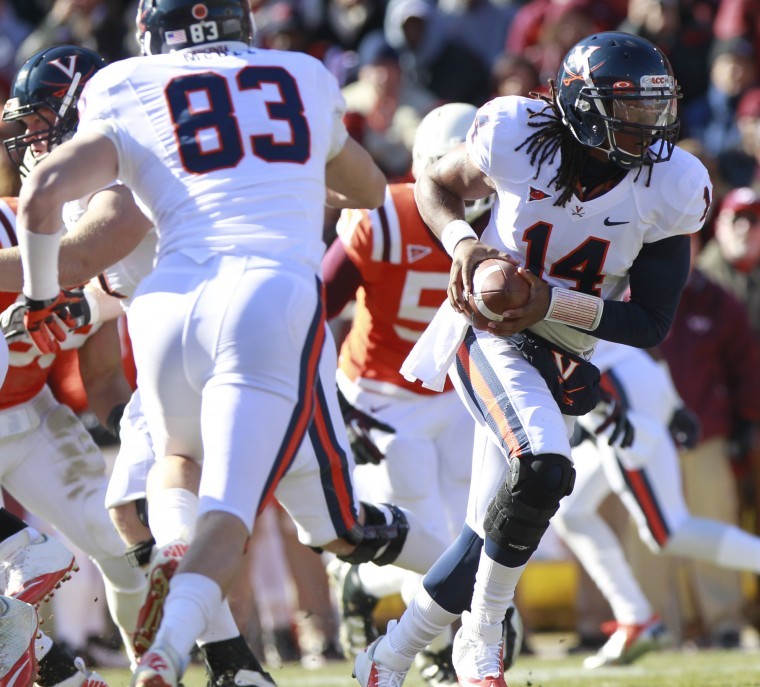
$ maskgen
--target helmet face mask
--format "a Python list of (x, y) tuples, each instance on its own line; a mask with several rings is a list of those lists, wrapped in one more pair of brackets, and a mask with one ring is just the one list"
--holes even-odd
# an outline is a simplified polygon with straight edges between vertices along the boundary
[(588, 37), (572, 48), (565, 57), (558, 75), (556, 102), (563, 116), (563, 121), (581, 144), (607, 152), (610, 160), (622, 168), (629, 169), (670, 159), (680, 130), (675, 101), (681, 96), (668, 60), (660, 50), (643, 38), (619, 32), (605, 32)]
[(136, 17), (137, 37), (143, 55), (159, 54), (226, 41), (236, 41), (251, 44), (253, 40), (253, 20), (248, 0), (140, 0)]
[(57, 145), (73, 135), (78, 123), (77, 100), (85, 84), (93, 74), (106, 64), (103, 58), (94, 51), (76, 46), (58, 46), (40, 51), (27, 60), (16, 75), (9, 98), (3, 108), (3, 122), (21, 122), (26, 128), (25, 133), (3, 140), (6, 150), (11, 161), (23, 177)]

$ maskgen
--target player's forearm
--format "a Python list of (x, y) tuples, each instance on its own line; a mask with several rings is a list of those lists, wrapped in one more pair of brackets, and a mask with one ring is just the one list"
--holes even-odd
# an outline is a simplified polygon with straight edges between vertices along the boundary
[[(81, 284), (94, 276), (98, 273), (88, 255), (81, 252), (78, 246), (72, 246), (66, 235), (61, 239), (61, 245), (59, 257), (59, 277), (61, 285), (65, 287), (71, 287)], [(0, 250), (0, 291), (7, 292), (22, 292), (24, 275), (20, 247), (12, 247)]]
[(40, 301), (54, 299), (59, 291), (58, 259), (62, 234), (61, 214), (64, 200), (59, 194), (57, 180), (61, 178), (53, 171), (46, 172), (38, 168), (21, 190), (17, 220), (17, 231), (23, 274), (23, 293), (29, 298)]
[(465, 214), (465, 204), (462, 198), (446, 188), (428, 174), (423, 174), (417, 181), (415, 185), (415, 198), (420, 215), (430, 229), (440, 239), (445, 227), (452, 222), (458, 220), (464, 220)]

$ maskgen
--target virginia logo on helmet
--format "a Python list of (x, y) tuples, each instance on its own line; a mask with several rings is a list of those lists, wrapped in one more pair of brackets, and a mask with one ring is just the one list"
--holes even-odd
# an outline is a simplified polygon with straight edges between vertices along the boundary
[(586, 82), (590, 74), (604, 65), (604, 62), (600, 62), (592, 67), (589, 62), (589, 58), (592, 53), (599, 49), (598, 46), (576, 46), (567, 55), (564, 62), (564, 67), (566, 75), (562, 80), (564, 85), (567, 86), (575, 80)]

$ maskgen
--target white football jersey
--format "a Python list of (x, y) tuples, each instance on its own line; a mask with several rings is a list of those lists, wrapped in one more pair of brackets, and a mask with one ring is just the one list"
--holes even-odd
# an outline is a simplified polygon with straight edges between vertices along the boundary
[[(648, 169), (632, 170), (610, 191), (584, 202), (575, 196), (563, 207), (554, 205), (559, 193), (551, 182), (557, 172), (561, 156), (558, 150), (553, 162), (545, 160), (537, 177), (537, 164), (532, 164), (524, 146), (515, 154), (515, 149), (537, 129), (528, 125), (529, 110), (540, 110), (543, 104), (536, 100), (514, 96), (495, 98), (480, 108), (466, 140), (469, 158), (496, 183), (497, 199), (482, 240), (517, 258), (550, 284), (613, 300), (621, 300), (628, 286), (628, 271), (643, 245), (671, 236), (694, 233), (702, 227), (711, 199), (712, 187), (707, 170), (697, 158), (679, 148), (674, 149), (671, 160), (653, 165), (651, 182), (647, 187)], [(594, 346), (597, 338), (557, 323), (541, 322), (530, 328), (570, 350), (587, 351)]]
[(201, 263), (210, 253), (261, 254), (299, 262), (318, 271), (324, 248), (322, 236), (326, 162), (341, 150), (348, 136), (342, 121), (345, 105), (336, 80), (318, 60), (301, 53), (262, 50), (239, 43), (223, 43), (209, 49), (185, 50), (170, 54), (126, 59), (103, 68), (88, 82), (81, 97), (78, 135), (95, 130), (110, 137), (119, 152), (119, 179), (132, 189), (150, 210), (158, 231), (158, 261), (169, 252), (180, 251)]

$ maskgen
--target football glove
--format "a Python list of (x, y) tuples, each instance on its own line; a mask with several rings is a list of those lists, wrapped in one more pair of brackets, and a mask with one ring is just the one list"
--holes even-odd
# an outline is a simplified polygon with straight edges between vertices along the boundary
[(26, 336), (27, 332), (24, 322), (26, 310), (26, 303), (18, 301), (12, 304), (4, 311), (0, 315), (0, 327), (7, 343), (11, 343)]
[(371, 430), (377, 430), (387, 433), (395, 433), (395, 429), (389, 425), (373, 418), (364, 412), (351, 405), (338, 388), (338, 397), (351, 448), (357, 465), (368, 464), (378, 464), (384, 459), (384, 454), (371, 438)]
[(72, 291), (62, 290), (56, 298), (45, 300), (25, 299), (25, 310), (23, 320), (26, 330), (40, 351), (44, 354), (57, 353), (60, 349), (60, 343), (66, 340), (67, 329), (71, 331), (83, 326), (89, 322), (90, 311), (83, 294), (81, 290)]
[(669, 423), (668, 428), (675, 444), (680, 449), (693, 449), (699, 441), (701, 434), (701, 423), (697, 415), (683, 404), (675, 410)]
[(633, 443), (635, 436), (635, 431), (633, 425), (628, 417), (626, 404), (621, 399), (616, 397), (604, 389), (601, 389), (601, 401), (596, 410), (605, 413), (605, 419), (596, 429), (594, 433), (598, 436), (604, 434), (608, 429), (612, 428), (610, 433), (606, 437), (610, 446), (617, 445), (621, 448), (629, 448)]

